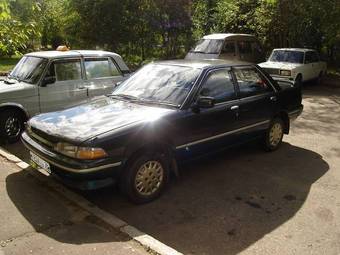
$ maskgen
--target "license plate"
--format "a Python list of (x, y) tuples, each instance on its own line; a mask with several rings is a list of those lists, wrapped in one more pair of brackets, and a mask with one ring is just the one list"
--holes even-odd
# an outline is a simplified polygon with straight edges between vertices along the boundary
[(45, 170), (47, 172), (51, 174), (50, 164), (35, 154), (31, 152), (30, 151), (31, 161), (31, 166), (34, 168), (41, 168)]

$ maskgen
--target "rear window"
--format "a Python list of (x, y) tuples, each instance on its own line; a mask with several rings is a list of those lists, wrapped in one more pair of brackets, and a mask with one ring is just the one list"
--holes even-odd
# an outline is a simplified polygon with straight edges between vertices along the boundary
[(209, 39), (203, 39), (199, 41), (198, 41), (195, 46), (190, 52), (197, 53), (214, 54), (216, 54), (220, 53), (221, 50), (224, 42), (224, 40)]

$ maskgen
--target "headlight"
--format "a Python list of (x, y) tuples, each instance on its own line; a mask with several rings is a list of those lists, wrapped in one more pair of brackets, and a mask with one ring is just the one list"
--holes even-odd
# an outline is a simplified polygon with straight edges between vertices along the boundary
[(285, 76), (291, 76), (291, 71), (289, 70), (280, 70), (280, 75)]
[(103, 158), (108, 156), (106, 152), (102, 149), (100, 148), (82, 147), (76, 146), (66, 143), (59, 142), (54, 148), (55, 150), (56, 151), (60, 153), (73, 158), (90, 160), (95, 159)]

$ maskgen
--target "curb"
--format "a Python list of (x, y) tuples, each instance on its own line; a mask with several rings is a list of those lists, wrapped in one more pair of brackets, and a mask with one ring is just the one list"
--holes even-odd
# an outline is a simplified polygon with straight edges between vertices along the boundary
[[(50, 188), (54, 190), (62, 195), (67, 199), (89, 213), (96, 217), (100, 220), (112, 227), (127, 235), (136, 242), (145, 248), (148, 253), (159, 255), (183, 255), (183, 254), (170, 247), (166, 245), (149, 235), (139, 230), (134, 227), (129, 225), (124, 221), (113, 215), (101, 209), (86, 199), (70, 190), (66, 187), (50, 178), (47, 173), (39, 170), (35, 170), (29, 167), (31, 166), (14, 155), (8, 152), (1, 147), (0, 148), (0, 156), (17, 165), (21, 169), (27, 171), (31, 175), (37, 179), (45, 184)], [(4, 255), (0, 251), (0, 255)]]

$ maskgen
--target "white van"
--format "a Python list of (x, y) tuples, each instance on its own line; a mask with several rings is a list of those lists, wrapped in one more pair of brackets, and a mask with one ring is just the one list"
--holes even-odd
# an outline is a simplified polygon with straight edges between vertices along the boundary
[(248, 34), (244, 34), (218, 33), (204, 36), (201, 40), (199, 40), (189, 53), (186, 55), (185, 59), (216, 59), (237, 60), (249, 62), (254, 63), (261, 63), (264, 59), (264, 53), (262, 48), (258, 40), (255, 36)]

